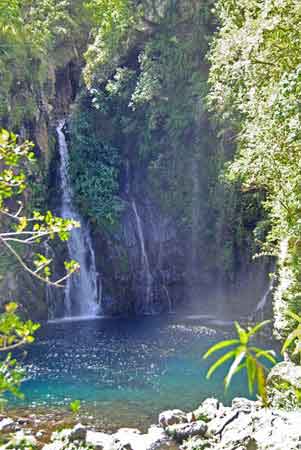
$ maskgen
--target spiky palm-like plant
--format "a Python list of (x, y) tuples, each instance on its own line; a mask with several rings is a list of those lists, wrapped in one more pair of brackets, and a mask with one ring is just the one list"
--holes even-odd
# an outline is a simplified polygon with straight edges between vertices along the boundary
[(251, 395), (257, 385), (257, 391), (261, 398), (264, 405), (267, 406), (266, 379), (266, 367), (260, 360), (266, 360), (274, 364), (276, 363), (275, 354), (274, 350), (265, 350), (252, 345), (250, 342), (252, 337), (262, 329), (266, 325), (271, 321), (264, 321), (257, 324), (253, 327), (249, 327), (245, 330), (238, 322), (234, 322), (238, 337), (236, 339), (224, 340), (210, 347), (203, 357), (205, 359), (217, 351), (230, 347), (234, 347), (219, 358), (209, 369), (207, 375), (208, 380), (218, 368), (229, 360), (234, 359), (224, 381), (227, 390), (234, 375), (243, 369), (246, 369), (249, 391)]

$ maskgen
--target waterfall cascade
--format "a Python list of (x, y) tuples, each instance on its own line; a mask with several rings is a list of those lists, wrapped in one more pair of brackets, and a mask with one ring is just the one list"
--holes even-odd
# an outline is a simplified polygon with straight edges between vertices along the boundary
[(57, 130), (59, 146), (60, 160), (60, 173), (62, 197), (62, 202), (61, 213), (63, 218), (68, 218), (80, 222), (81, 227), (72, 230), (68, 241), (67, 242), (69, 257), (80, 264), (80, 269), (78, 273), (71, 276), (68, 280), (65, 288), (64, 311), (65, 318), (77, 316), (83, 317), (96, 316), (100, 311), (101, 298), (99, 298), (98, 286), (99, 282), (95, 264), (95, 257), (92, 245), (89, 227), (83, 220), (73, 204), (73, 194), (68, 171), (69, 161), (68, 149), (66, 139), (63, 130), (65, 122), (60, 120)]
[(264, 311), (271, 293), (272, 292), (274, 288), (275, 278), (276, 277), (272, 276), (267, 289), (257, 305), (253, 315), (254, 319), (263, 320), (264, 316)]
[(263, 310), (267, 302), (268, 297), (270, 293), (273, 288), (273, 283), (271, 282), (267, 290), (262, 297), (257, 305), (255, 312), (256, 313)]
[(145, 309), (143, 312), (146, 314), (153, 314), (152, 301), (152, 292), (153, 278), (150, 270), (150, 266), (148, 256), (146, 249), (144, 235), (143, 231), (142, 222), (138, 212), (136, 203), (134, 199), (132, 199), (131, 203), (136, 223), (138, 236), (140, 245), (141, 257), (141, 265), (143, 277), (143, 280), (145, 284), (145, 297), (146, 295), (145, 304)]

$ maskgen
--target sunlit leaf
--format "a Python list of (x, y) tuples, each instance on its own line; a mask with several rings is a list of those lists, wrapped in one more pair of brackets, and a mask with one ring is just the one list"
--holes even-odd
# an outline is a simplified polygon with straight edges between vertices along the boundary
[(229, 389), (228, 388), (233, 376), (236, 372), (241, 363), (241, 362), (245, 357), (246, 353), (246, 349), (245, 347), (241, 347), (241, 349), (238, 349), (236, 356), (231, 366), (225, 379), (225, 389)]
[(207, 373), (206, 378), (209, 379), (216, 370), (224, 363), (235, 356), (236, 354), (235, 350), (232, 350), (221, 357), (211, 366)]
[(213, 353), (217, 351), (232, 345), (238, 344), (241, 342), (237, 339), (234, 339), (230, 340), (222, 341), (216, 344), (209, 348), (207, 352), (203, 355), (204, 360), (205, 359)]

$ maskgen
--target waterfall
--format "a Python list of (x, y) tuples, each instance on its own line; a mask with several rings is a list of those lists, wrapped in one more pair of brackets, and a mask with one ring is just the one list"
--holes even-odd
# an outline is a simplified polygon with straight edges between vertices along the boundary
[(254, 319), (263, 320), (263, 313), (270, 295), (274, 287), (275, 278), (276, 277), (272, 276), (267, 289), (262, 297), (258, 303), (255, 310), (253, 314), (253, 317)]
[(168, 313), (171, 314), (172, 314), (176, 312), (174, 311), (172, 302), (168, 289), (166, 285), (163, 285), (163, 289), (165, 293), (168, 306)]
[(67, 242), (69, 258), (75, 260), (80, 264), (80, 268), (79, 272), (69, 277), (65, 288), (64, 309), (64, 316), (69, 317), (78, 316), (82, 317), (87, 316), (94, 316), (101, 311), (98, 302), (98, 297), (101, 304), (101, 299), (98, 295), (98, 284), (97, 280), (98, 276), (95, 264), (95, 257), (92, 245), (89, 227), (80, 216), (73, 203), (73, 193), (68, 172), (69, 160), (68, 149), (63, 129), (65, 122), (60, 120), (57, 130), (59, 146), (60, 160), (60, 173), (62, 197), (62, 203), (61, 214), (63, 218), (73, 219), (81, 223), (81, 227), (73, 229)]
[(268, 288), (261, 299), (257, 305), (255, 312), (256, 313), (260, 311), (264, 310), (265, 307), (270, 293), (272, 291), (274, 283), (274, 279), (272, 279), (269, 284)]
[(131, 203), (135, 218), (137, 227), (137, 231), (140, 245), (141, 257), (141, 264), (144, 282), (145, 282), (145, 291), (146, 299), (145, 303), (146, 307), (144, 312), (147, 314), (153, 314), (152, 303), (152, 289), (153, 279), (151, 274), (149, 261), (146, 249), (144, 236), (141, 218), (139, 216), (135, 200), (133, 198)]

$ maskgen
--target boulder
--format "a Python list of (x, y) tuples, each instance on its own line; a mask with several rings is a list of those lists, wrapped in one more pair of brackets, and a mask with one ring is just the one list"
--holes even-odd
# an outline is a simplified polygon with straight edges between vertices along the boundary
[(0, 422), (0, 431), (6, 432), (4, 431), (9, 431), (13, 428), (14, 424), (14, 420), (10, 418), (3, 418)]
[(273, 411), (272, 409), (266, 410), (264, 409), (255, 415), (254, 422), (253, 437), (258, 449), (271, 450), (301, 450), (301, 410), (288, 412), (284, 411)]
[(193, 413), (197, 420), (209, 421), (215, 418), (218, 414), (219, 407), (220, 405), (218, 400), (214, 398), (207, 398), (195, 411), (194, 409)]
[(300, 398), (301, 394), (301, 366), (298, 366), (293, 363), (288, 361), (284, 361), (274, 366), (269, 373), (267, 380), (267, 390), (269, 399), (272, 406), (281, 408), (290, 409), (301, 406)]
[(223, 430), (219, 444), (213, 449), (218, 450), (228, 450), (232, 449), (249, 450), (294, 450), (301, 449), (301, 431), (300, 427), (301, 419), (301, 412), (290, 412), (278, 411), (263, 408), (260, 410), (254, 411), (251, 413), (241, 413), (231, 422)]
[(74, 426), (69, 435), (69, 441), (85, 441), (86, 439), (87, 431), (86, 427), (79, 423)]
[(205, 422), (200, 420), (195, 422), (189, 423), (171, 425), (166, 428), (166, 432), (169, 436), (173, 438), (178, 442), (182, 442), (182, 441), (194, 436), (204, 436), (208, 428)]
[[(301, 423), (301, 411), (284, 411), (268, 408), (262, 408), (259, 403), (243, 399), (234, 399), (232, 407), (227, 409), (223, 417), (218, 416), (209, 423), (207, 432), (204, 437), (207, 437), (208, 448), (214, 448), (214, 450), (293, 450), (301, 449), (301, 429), (299, 424)], [(188, 446), (183, 450), (195, 450), (193, 446)], [(206, 441), (203, 446), (205, 448)]]
[(166, 434), (162, 428), (156, 426), (152, 426), (145, 435), (138, 430), (125, 428), (120, 429), (117, 433), (111, 435), (104, 433), (96, 432), (88, 430), (86, 438), (86, 444), (92, 446), (97, 450), (156, 450), (163, 449), (164, 445), (170, 442), (170, 438)]
[(247, 449), (253, 439), (252, 433), (253, 429), (252, 426), (253, 422), (251, 414), (242, 412), (238, 414), (236, 413), (228, 418), (222, 424), (219, 435), (221, 436), (221, 440), (220, 445), (222, 447), (217, 446), (217, 449), (227, 449), (238, 448)]
[[(121, 429), (114, 435), (115, 439), (119, 441), (124, 447), (121, 447), (122, 450), (154, 450), (161, 449), (163, 445), (170, 441), (170, 440), (162, 428), (155, 426), (151, 426), (146, 434), (141, 434), (138, 430), (126, 429)], [(118, 450), (120, 449), (117, 447)]]
[(255, 409), (260, 407), (261, 406), (260, 402), (256, 402), (245, 398), (237, 397), (232, 400), (232, 410), (238, 410), (246, 412), (251, 412), (251, 410), (255, 408)]
[(86, 439), (86, 444), (92, 446), (96, 450), (104, 450), (111, 447), (112, 441), (112, 437), (109, 435), (105, 433), (88, 430), (87, 432)]
[(164, 428), (171, 425), (182, 423), (186, 423), (187, 421), (187, 414), (181, 410), (177, 409), (172, 409), (174, 410), (167, 410), (161, 413), (160, 413), (158, 421), (159, 421), (159, 425)]

